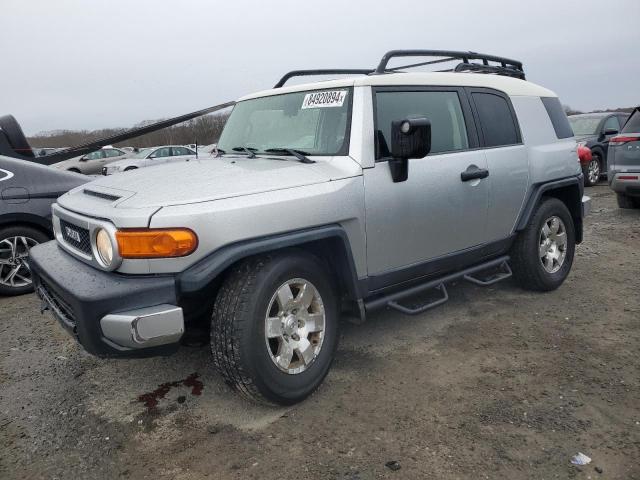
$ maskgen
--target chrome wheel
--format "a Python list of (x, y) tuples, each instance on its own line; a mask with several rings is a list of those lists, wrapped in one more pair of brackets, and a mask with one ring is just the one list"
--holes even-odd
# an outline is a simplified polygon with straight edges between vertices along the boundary
[(599, 181), (600, 175), (600, 164), (598, 159), (595, 156), (591, 161), (588, 166), (588, 179), (591, 184), (595, 184)]
[(271, 359), (280, 370), (288, 374), (297, 374), (306, 371), (319, 354), (323, 344), (325, 328), (325, 311), (322, 299), (317, 289), (311, 282), (300, 278), (295, 278), (284, 283), (276, 291), (270, 301), (265, 319), (265, 339)]
[(565, 225), (561, 219), (556, 216), (552, 216), (544, 222), (540, 233), (539, 242), (539, 257), (545, 271), (549, 273), (554, 273), (560, 270), (565, 260), (567, 251), (567, 235)]
[(12, 288), (19, 288), (29, 286), (32, 284), (31, 274), (27, 262), (29, 249), (39, 243), (35, 240), (25, 236), (15, 236), (0, 240), (0, 285)]

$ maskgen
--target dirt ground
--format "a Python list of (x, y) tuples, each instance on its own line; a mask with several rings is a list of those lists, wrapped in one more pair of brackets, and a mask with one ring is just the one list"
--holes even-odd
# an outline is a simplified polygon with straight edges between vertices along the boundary
[[(640, 479), (640, 211), (620, 211), (606, 185), (587, 189), (595, 202), (569, 278), (559, 290), (544, 295), (521, 291), (509, 280), (485, 289), (467, 284), (452, 285), (449, 304), (414, 318), (388, 311), (378, 314), (361, 326), (344, 324), (337, 358), (323, 386), (307, 401), (288, 409), (258, 407), (236, 396), (214, 373), (207, 348), (183, 349), (172, 358), (104, 361), (84, 354), (48, 313), (41, 317), (36, 297), (0, 298), (0, 479), (39, 478), (265, 479), (495, 479)], [(569, 459), (580, 451), (592, 458), (591, 464), (576, 468)]]

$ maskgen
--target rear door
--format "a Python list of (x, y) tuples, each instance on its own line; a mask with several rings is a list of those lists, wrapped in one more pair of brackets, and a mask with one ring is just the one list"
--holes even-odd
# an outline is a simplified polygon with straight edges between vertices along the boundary
[(527, 151), (522, 141), (522, 137), (515, 112), (508, 96), (496, 90), (484, 88), (468, 88), (468, 92), (479, 131), (480, 145), (483, 149), (489, 172), (487, 180), (489, 190), (488, 211), (486, 229), (487, 241), (497, 241), (509, 237), (512, 231), (526, 194), (529, 180), (529, 169)]
[(190, 158), (195, 158), (195, 154), (196, 153), (185, 147), (172, 147), (172, 156), (170, 160), (172, 162), (179, 161), (183, 161)]
[[(368, 267), (373, 289), (425, 274), (434, 264), (432, 260), (482, 244), (486, 239), (486, 222), (488, 198), (488, 185), (485, 178), (462, 182), (461, 173), (469, 169), (487, 169), (485, 153), (477, 149), (478, 140), (467, 97), (463, 89), (452, 87), (408, 87), (380, 87), (374, 89), (376, 148), (376, 166), (364, 170)], [(407, 181), (396, 183), (392, 181), (388, 162), (389, 158), (391, 121), (420, 116), (428, 117), (432, 125), (432, 151), (426, 158), (409, 160), (409, 172)]]

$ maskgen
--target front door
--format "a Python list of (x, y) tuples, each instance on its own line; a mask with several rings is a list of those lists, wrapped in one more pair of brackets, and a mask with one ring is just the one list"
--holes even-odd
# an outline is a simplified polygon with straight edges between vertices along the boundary
[[(461, 177), (462, 172), (488, 168), (484, 151), (478, 149), (478, 139), (466, 94), (462, 89), (447, 88), (393, 87), (374, 89), (376, 142), (376, 162), (374, 168), (364, 169), (366, 212), (368, 276), (375, 277), (387, 273), (391, 279), (398, 270), (419, 267), (423, 263), (482, 244), (486, 241), (486, 227), (489, 193), (487, 180), (477, 178), (465, 181)], [(410, 117), (426, 117), (432, 122), (432, 152), (426, 158), (409, 160), (408, 181), (393, 183), (388, 165), (391, 122)]]

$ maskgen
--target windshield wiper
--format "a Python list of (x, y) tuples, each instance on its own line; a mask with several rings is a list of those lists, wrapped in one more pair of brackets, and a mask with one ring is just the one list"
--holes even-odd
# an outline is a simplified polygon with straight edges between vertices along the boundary
[(270, 148), (265, 150), (265, 153), (276, 153), (274, 154), (283, 153), (287, 153), (293, 156), (302, 163), (309, 164), (316, 163), (315, 161), (307, 157), (308, 153), (301, 150), (294, 149), (288, 148)]
[(241, 147), (236, 147), (232, 148), (233, 151), (240, 152), (244, 151), (243, 152), (247, 153), (248, 158), (254, 158), (256, 157), (255, 152), (258, 149), (251, 147), (239, 146)]

